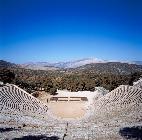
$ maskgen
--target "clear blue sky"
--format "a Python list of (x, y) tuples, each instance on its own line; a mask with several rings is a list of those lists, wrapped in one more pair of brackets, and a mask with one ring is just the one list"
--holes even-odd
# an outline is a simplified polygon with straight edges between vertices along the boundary
[(0, 0), (0, 58), (5, 60), (17, 63), (22, 63), (32, 61), (63, 61), (72, 60), (91, 57), (96, 57), (101, 59), (110, 60), (142, 60), (142, 0)]

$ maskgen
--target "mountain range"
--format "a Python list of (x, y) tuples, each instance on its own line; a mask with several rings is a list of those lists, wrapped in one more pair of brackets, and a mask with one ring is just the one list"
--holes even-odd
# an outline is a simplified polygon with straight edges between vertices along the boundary
[[(97, 68), (97, 71), (101, 69), (102, 72), (104, 70), (102, 68), (108, 69), (112, 69), (116, 68), (121, 69), (121, 68), (125, 66), (126, 67), (130, 66), (131, 67), (133, 63), (133, 68), (135, 67), (139, 68), (139, 66), (142, 67), (142, 61), (133, 61), (129, 62), (123, 61), (124, 62), (112, 61), (102, 60), (95, 58), (85, 58), (87, 59), (82, 59), (73, 61), (61, 62), (52, 63), (46, 62), (30, 62), (22, 64), (16, 64), (5, 61), (4, 60), (0, 60), (0, 67), (18, 67), (26, 69), (39, 70), (53, 70), (70, 69), (79, 70), (92, 69), (92, 67), (95, 71)], [(121, 70), (124, 71), (125, 71), (124, 68)]]
[(105, 63), (106, 61), (101, 60), (94, 58), (85, 58), (87, 59), (73, 60), (75, 61), (60, 62), (51, 63), (47, 62), (32, 62), (26, 63), (19, 65), (22, 66), (23, 68), (34, 69), (40, 69), (45, 70), (50, 68), (63, 69), (72, 68), (76, 68), (87, 64), (96, 63)]
[(75, 61), (59, 62), (54, 63), (46, 62), (32, 62), (21, 64), (20, 66), (27, 69), (42, 70), (50, 70), (63, 69), (76, 68), (89, 64), (105, 63), (114, 62), (126, 63), (131, 64), (142, 65), (142, 61), (113, 61), (103, 60), (95, 58), (84, 58), (86, 59), (74, 60)]

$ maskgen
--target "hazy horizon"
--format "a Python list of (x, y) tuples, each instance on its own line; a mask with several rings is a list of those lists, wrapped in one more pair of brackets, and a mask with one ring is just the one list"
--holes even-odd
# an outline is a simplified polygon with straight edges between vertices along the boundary
[(76, 60), (86, 58), (96, 58), (104, 60), (131, 61), (142, 61), (142, 11), (141, 4), (142, 6), (142, 1), (138, 0), (115, 0), (117, 1), (109, 0), (63, 0), (20, 0), (22, 1), (16, 0), (2, 0), (0, 3), (0, 20), (3, 22), (0, 22), (0, 59), (16, 63), (35, 62), (60, 62)]
[(38, 63), (47, 63), (51, 64), (60, 63), (73, 62), (86, 60), (93, 59), (98, 59), (98, 62), (95, 63), (99, 63), (100, 60), (100, 63), (115, 62), (125, 63), (129, 63), (132, 64), (130, 63), (134, 64), (132, 63), (137, 64), (140, 62), (141, 64), (142, 60), (105, 60), (97, 58), (92, 57), (88, 58), (90, 57), (87, 58), (73, 59), (62, 61), (58, 60), (60, 61), (47, 61), (49, 60), (45, 61), (32, 61), (28, 60), (30, 61), (20, 62), (20, 63), (8, 60), (4, 59), (0, 59), (1, 60), (6, 61), (11, 63), (20, 64), (28, 64), (32, 63), (30, 64), (35, 63), (35, 64)]

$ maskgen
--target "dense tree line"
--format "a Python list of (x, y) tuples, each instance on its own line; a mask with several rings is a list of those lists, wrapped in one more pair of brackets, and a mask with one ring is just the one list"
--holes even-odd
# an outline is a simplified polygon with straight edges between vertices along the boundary
[(3, 68), (1, 69), (0, 70), (0, 81), (4, 83), (11, 83), (15, 78), (15, 74), (8, 69), (4, 68)]
[(133, 82), (139, 79), (142, 74), (142, 72), (136, 72), (129, 74), (113, 74), (108, 72), (99, 74), (94, 72), (78, 72), (58, 71), (49, 71), (35, 70), (31, 70), (20, 68), (11, 68), (9, 69), (5, 68), (1, 68), (0, 71), (0, 81), (11, 83), (15, 84), (26, 90), (26, 91), (30, 93), (34, 91), (41, 90), (43, 90), (50, 94), (55, 94), (57, 89), (66, 89), (72, 91), (82, 91), (86, 90), (93, 91), (95, 90), (95, 87), (101, 86), (111, 91), (120, 85), (132, 85)]

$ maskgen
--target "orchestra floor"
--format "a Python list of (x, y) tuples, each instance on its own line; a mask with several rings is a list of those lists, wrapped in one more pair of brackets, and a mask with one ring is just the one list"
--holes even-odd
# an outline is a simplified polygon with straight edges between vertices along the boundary
[(73, 119), (82, 117), (82, 115), (83, 117), (86, 111), (85, 103), (83, 102), (50, 102), (49, 104), (48, 102), (48, 106), (50, 109), (51, 113), (60, 118), (73, 118)]

